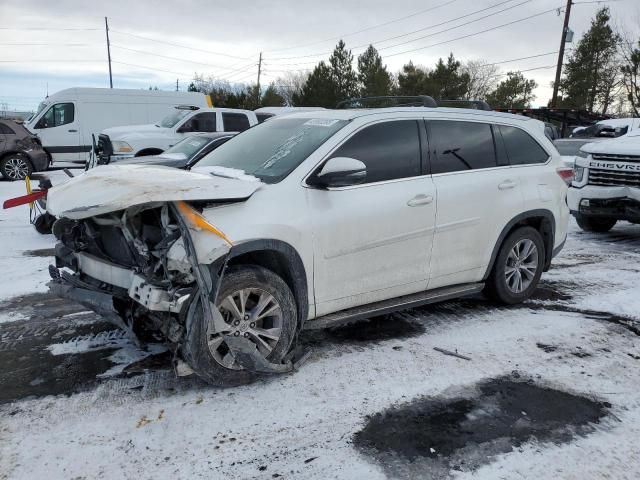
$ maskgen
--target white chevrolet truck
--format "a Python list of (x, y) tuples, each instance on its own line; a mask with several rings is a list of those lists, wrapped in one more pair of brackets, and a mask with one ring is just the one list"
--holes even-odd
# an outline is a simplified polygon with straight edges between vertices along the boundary
[(635, 223), (640, 223), (640, 132), (615, 139), (583, 145), (575, 159), (575, 177), (568, 194), (569, 207), (579, 226), (585, 231), (600, 232), (608, 232), (620, 219)]

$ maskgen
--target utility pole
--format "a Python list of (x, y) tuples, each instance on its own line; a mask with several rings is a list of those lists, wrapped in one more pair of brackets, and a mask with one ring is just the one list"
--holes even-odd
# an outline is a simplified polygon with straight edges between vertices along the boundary
[(176, 79), (176, 90), (178, 93), (179, 89), (179, 79)]
[(105, 17), (105, 29), (106, 33), (107, 49), (108, 56), (109, 76), (110, 88), (113, 88), (112, 73), (111, 62), (110, 47), (109, 34), (108, 21), (106, 15)]
[(258, 70), (257, 83), (256, 104), (258, 106), (260, 106), (260, 80), (261, 72), (262, 56), (262, 52), (260, 52), (259, 59)]
[(559, 52), (555, 79), (552, 99), (551, 106), (553, 108), (557, 107), (557, 102), (558, 92), (562, 69), (566, 38), (568, 30), (569, 21), (570, 15), (571, 10), (572, 0), (567, 0), (565, 11), (564, 23), (561, 38), (561, 42)]

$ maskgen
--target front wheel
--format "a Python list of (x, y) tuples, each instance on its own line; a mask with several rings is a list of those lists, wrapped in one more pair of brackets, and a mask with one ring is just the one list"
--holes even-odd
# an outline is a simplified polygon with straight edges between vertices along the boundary
[(539, 232), (531, 227), (521, 227), (509, 235), (501, 246), (486, 286), (486, 293), (494, 299), (506, 304), (514, 304), (519, 303), (529, 298), (536, 288), (544, 267), (545, 252), (543, 240)]
[(225, 341), (226, 335), (241, 336), (255, 344), (259, 353), (272, 363), (279, 363), (289, 351), (298, 325), (297, 312), (295, 300), (287, 284), (274, 272), (259, 266), (242, 265), (230, 267), (223, 277), (216, 304), (224, 320), (224, 327), (214, 328), (213, 323), (204, 318), (200, 297), (195, 299), (190, 309), (186, 339), (182, 349), (184, 358), (197, 375), (209, 383), (222, 387), (242, 385), (255, 380), (256, 374), (244, 369), (237, 363)]
[(3, 158), (0, 162), (0, 171), (5, 178), (11, 181), (20, 180), (24, 180), (26, 177), (31, 175), (33, 171), (33, 166), (25, 154), (17, 153), (15, 154), (11, 154)]
[(604, 218), (590, 217), (582, 215), (576, 215), (576, 221), (579, 227), (583, 230), (588, 232), (605, 233), (612, 229), (618, 221), (616, 219), (608, 218)]

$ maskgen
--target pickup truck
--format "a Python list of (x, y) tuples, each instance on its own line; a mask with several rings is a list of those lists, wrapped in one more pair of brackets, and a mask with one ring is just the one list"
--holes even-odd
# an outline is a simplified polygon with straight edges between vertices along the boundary
[(109, 163), (128, 158), (160, 154), (187, 136), (203, 132), (231, 132), (238, 133), (258, 124), (258, 120), (254, 112), (246, 110), (223, 108), (200, 108), (187, 106), (177, 107), (168, 115), (156, 124), (123, 126), (104, 129), (98, 138), (97, 152), (99, 163)]
[(578, 224), (584, 231), (599, 232), (608, 232), (620, 219), (635, 223), (640, 223), (640, 131), (614, 139), (587, 144), (581, 147), (576, 157), (574, 170), (575, 176), (568, 194), (568, 205)]

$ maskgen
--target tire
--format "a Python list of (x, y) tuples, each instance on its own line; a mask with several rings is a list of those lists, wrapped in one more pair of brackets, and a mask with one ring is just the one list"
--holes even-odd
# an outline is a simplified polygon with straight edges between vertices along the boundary
[(37, 232), (44, 235), (52, 233), (52, 229), (53, 223), (57, 220), (54, 216), (50, 214), (45, 212), (37, 217), (34, 222), (34, 226)]
[[(261, 339), (267, 343), (271, 343), (271, 353), (265, 356), (271, 363), (279, 363), (289, 351), (298, 326), (296, 302), (291, 291), (284, 281), (272, 271), (258, 266), (242, 265), (230, 267), (224, 274), (218, 295), (217, 305), (226, 320), (231, 320), (229, 328), (235, 330), (234, 323), (236, 319), (225, 306), (229, 304), (227, 299), (239, 291), (250, 292), (246, 299), (247, 307), (254, 305), (263, 293), (270, 295), (280, 308), (279, 339)], [(250, 383), (257, 378), (258, 374), (242, 369), (238, 365), (230, 364), (234, 358), (228, 354), (228, 348), (219, 334), (211, 335), (207, 334), (207, 323), (204, 319), (200, 296), (191, 303), (189, 310), (187, 331), (185, 341), (181, 348), (183, 357), (196, 374), (210, 384), (221, 387), (231, 387)], [(274, 317), (266, 316), (258, 322), (265, 332), (269, 330), (267, 322), (271, 322), (271, 326), (277, 325), (276, 319), (278, 311), (276, 308)], [(208, 343), (210, 339), (216, 350), (213, 354)], [(237, 327), (237, 331), (249, 325), (248, 322)], [(251, 327), (244, 335), (249, 335), (248, 331), (255, 332)], [(254, 344), (258, 343), (250, 336)], [(239, 297), (234, 297), (239, 302)]]
[[(485, 291), (489, 297), (505, 304), (515, 304), (520, 303), (529, 298), (536, 289), (544, 267), (545, 255), (545, 249), (543, 240), (539, 232), (531, 227), (521, 227), (510, 234), (505, 240), (501, 246), (486, 284)], [(518, 276), (520, 276), (520, 285), (518, 285)], [(532, 247), (529, 252), (528, 247)]]
[(5, 179), (12, 181), (19, 180), (24, 180), (27, 176), (31, 176), (33, 172), (33, 165), (26, 155), (19, 153), (6, 155), (0, 162), (0, 171)]
[(591, 217), (582, 215), (576, 215), (575, 217), (578, 225), (583, 231), (601, 233), (605, 233), (612, 229), (617, 222), (617, 219), (608, 218), (604, 217), (604, 218)]

